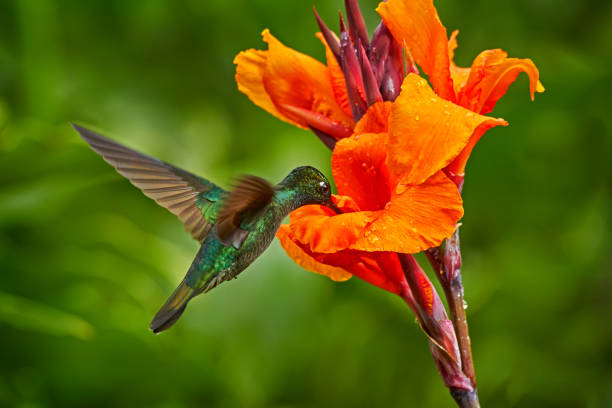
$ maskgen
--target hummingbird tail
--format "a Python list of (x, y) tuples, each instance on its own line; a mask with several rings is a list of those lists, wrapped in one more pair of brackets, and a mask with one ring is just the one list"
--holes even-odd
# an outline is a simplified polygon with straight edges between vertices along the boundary
[(192, 288), (183, 280), (174, 292), (154, 317), (149, 327), (155, 334), (159, 333), (169, 328), (177, 321), (184, 311), (190, 299), (197, 294), (196, 289)]

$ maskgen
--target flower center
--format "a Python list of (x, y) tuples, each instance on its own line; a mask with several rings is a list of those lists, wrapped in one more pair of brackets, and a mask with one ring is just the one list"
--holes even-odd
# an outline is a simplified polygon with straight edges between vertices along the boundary
[(399, 94), (403, 78), (410, 72), (419, 73), (408, 52), (403, 50), (399, 43), (395, 40), (383, 22), (378, 25), (370, 41), (364, 19), (358, 4), (357, 0), (346, 0), (346, 6), (348, 29), (340, 13), (340, 39), (328, 28), (315, 10), (315, 15), (318, 24), (328, 46), (334, 55), (344, 74), (349, 102), (355, 123), (365, 114), (368, 107), (379, 101), (394, 101)]

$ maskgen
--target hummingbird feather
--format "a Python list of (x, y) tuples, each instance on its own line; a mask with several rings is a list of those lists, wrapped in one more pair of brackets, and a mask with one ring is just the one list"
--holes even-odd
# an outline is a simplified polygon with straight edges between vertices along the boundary
[(194, 239), (202, 243), (209, 232), (214, 221), (206, 219), (206, 207), (213, 204), (210, 193), (214, 188), (223, 194), (224, 191), (211, 182), (179, 168), (126, 147), (92, 131), (77, 125), (73, 124), (74, 128), (88, 144), (121, 174), (146, 195), (176, 215), (183, 223)]
[(248, 235), (248, 231), (242, 230), (240, 226), (244, 216), (249, 213), (255, 213), (269, 204), (274, 196), (274, 187), (267, 181), (259, 177), (251, 175), (244, 175), (237, 183), (233, 190), (231, 190), (225, 199), (224, 203), (219, 212), (217, 219), (217, 235), (222, 243), (228, 246), (232, 245), (238, 250)]
[(158, 333), (167, 329), (175, 323), (184, 311), (189, 300), (197, 293), (195, 289), (190, 287), (184, 280), (177, 288), (155, 316), (150, 324), (150, 328), (154, 333)]

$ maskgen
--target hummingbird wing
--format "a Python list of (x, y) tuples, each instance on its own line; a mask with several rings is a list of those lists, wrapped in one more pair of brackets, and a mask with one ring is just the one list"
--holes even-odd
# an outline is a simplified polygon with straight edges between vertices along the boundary
[(225, 195), (225, 191), (213, 183), (167, 163), (135, 151), (92, 131), (72, 123), (73, 127), (87, 143), (122, 175), (149, 197), (176, 215), (183, 223), (194, 239), (203, 242), (215, 221), (215, 215), (214, 206), (218, 199)]
[(274, 195), (274, 188), (269, 182), (262, 178), (250, 175), (246, 175), (241, 178), (233, 189), (228, 194), (224, 201), (223, 205), (218, 213), (216, 231), (220, 241), (227, 246), (233, 245), (238, 250), (250, 232), (242, 229), (240, 227), (245, 215), (257, 212), (270, 203)]
[(274, 188), (265, 180), (255, 176), (243, 176), (225, 198), (224, 203), (218, 213), (216, 225), (216, 236), (209, 236), (201, 246), (184, 279), (167, 301), (157, 313), (150, 324), (150, 328), (155, 334), (167, 329), (179, 319), (191, 299), (198, 294), (209, 291), (221, 283), (236, 276), (227, 270), (235, 260), (239, 249), (250, 232), (240, 228), (243, 220), (257, 212), (270, 203), (274, 194)]

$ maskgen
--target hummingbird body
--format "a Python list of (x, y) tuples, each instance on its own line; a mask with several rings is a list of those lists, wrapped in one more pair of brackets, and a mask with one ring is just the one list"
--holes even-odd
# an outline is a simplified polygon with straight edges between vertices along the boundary
[(220, 282), (234, 278), (254, 261), (260, 255), (266, 250), (271, 243), (282, 221), (294, 208), (291, 198), (294, 195), (287, 191), (279, 190), (268, 205), (256, 213), (250, 215), (240, 225), (241, 230), (248, 231), (248, 235), (239, 248), (223, 244), (217, 235), (216, 227), (213, 227), (201, 247), (185, 278), (190, 286), (207, 291)]
[(187, 304), (193, 297), (210, 290), (225, 281), (233, 279), (245, 269), (269, 247), (283, 219), (292, 211), (306, 204), (322, 204), (338, 211), (331, 199), (329, 182), (317, 169), (307, 166), (296, 168), (282, 181), (274, 187), (261, 178), (245, 175), (231, 191), (226, 191), (207, 180), (158, 160), (134, 151), (84, 128), (73, 125), (85, 141), (120, 173), (125, 176), (144, 193), (178, 216), (201, 246), (184, 279), (153, 319), (150, 325), (151, 330), (158, 333), (170, 327), (183, 313)]

